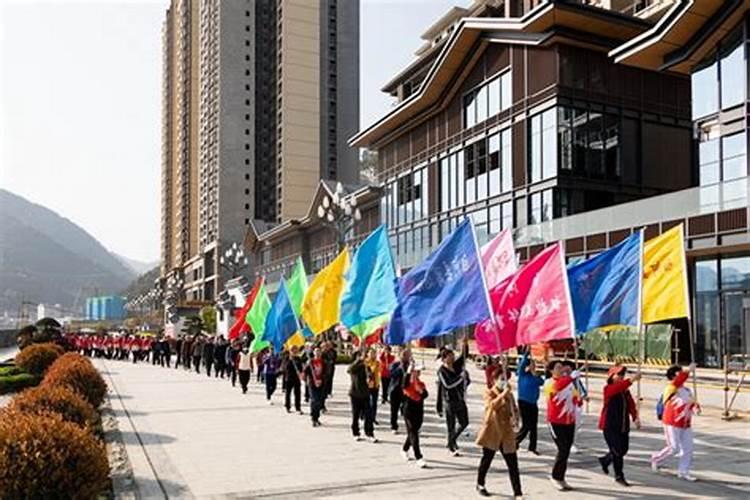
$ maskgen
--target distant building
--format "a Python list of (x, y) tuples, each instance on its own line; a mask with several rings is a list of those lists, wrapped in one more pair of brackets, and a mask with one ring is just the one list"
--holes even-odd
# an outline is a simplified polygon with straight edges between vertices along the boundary
[(66, 315), (62, 308), (60, 304), (51, 305), (45, 304), (37, 304), (37, 321), (43, 318), (53, 318), (59, 321)]
[(86, 320), (95, 321), (121, 320), (125, 318), (125, 309), (124, 311), (125, 300), (123, 297), (115, 296), (101, 296), (99, 297), (91, 297), (87, 298), (85, 312)]

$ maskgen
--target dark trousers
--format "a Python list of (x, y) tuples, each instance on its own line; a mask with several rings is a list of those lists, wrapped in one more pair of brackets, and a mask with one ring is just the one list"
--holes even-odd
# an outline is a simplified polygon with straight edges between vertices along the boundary
[(609, 448), (609, 452), (601, 458), (602, 464), (608, 466), (613, 465), (616, 480), (617, 479), (624, 479), (624, 474), (623, 470), (624, 462), (624, 456), (627, 454), (629, 446), (629, 433), (615, 431), (605, 430), (603, 434)]
[(294, 394), (294, 406), (297, 411), (301, 411), (301, 383), (298, 378), (295, 380), (287, 380), (285, 384), (285, 406), (287, 410), (291, 410), (291, 397), (292, 391)]
[(315, 387), (314, 384), (309, 386), (310, 402), (310, 408), (311, 420), (314, 422), (318, 422), (320, 417), (324, 396), (324, 387)]
[(369, 402), (368, 407), (372, 417), (373, 422), (377, 421), (377, 410), (379, 397), (380, 393), (379, 392), (379, 388), (370, 388), (369, 391)]
[(332, 392), (333, 384), (333, 380), (335, 372), (335, 366), (334, 368), (329, 370), (326, 377), (325, 384), (325, 394), (326, 398), (331, 396)]
[(201, 357), (199, 356), (193, 356), (193, 363), (196, 373), (200, 373)]
[(516, 440), (519, 447), (521, 443), (528, 434), (529, 437), (529, 445), (528, 449), (531, 451), (536, 451), (537, 447), (538, 405), (519, 400), (518, 405), (520, 411), (522, 422), (522, 426), (516, 437)]
[(257, 371), (257, 382), (259, 383), (264, 382), (264, 372), (261, 366), (259, 364)]
[(151, 351), (152, 365), (157, 365), (160, 361), (160, 355), (155, 351), (153, 350)]
[(552, 436), (557, 448), (557, 452), (553, 468), (552, 475), (553, 479), (564, 482), (570, 450), (574, 440), (575, 424), (563, 425), (565, 424), (550, 424)]
[(309, 387), (307, 383), (305, 383), (304, 398), (305, 403), (308, 403), (310, 400), (310, 391)]
[(175, 368), (178, 368), (180, 365), (182, 361), (182, 357), (181, 350), (177, 350), (176, 355), (175, 364)]
[(166, 363), (166, 367), (171, 368), (171, 354), (164, 354), (162, 357), (162, 365), (163, 367), (165, 362)]
[(392, 430), (398, 430), (398, 420), (399, 412), (401, 407), (403, 395), (401, 391), (396, 390), (391, 393), (390, 398), (390, 424)]
[(250, 371), (248, 370), (238, 370), (239, 380), (242, 390), (243, 394), (247, 392), (248, 384), (250, 377)]
[[(464, 401), (458, 402), (451, 402), (445, 405), (445, 415), (447, 428), (448, 444), (449, 450), (454, 451), (458, 449), (457, 440), (466, 428), (468, 425), (468, 410)], [(458, 423), (458, 427), (456, 427), (456, 423)]]
[(236, 369), (233, 365), (229, 365), (227, 369), (228, 375), (227, 375), (233, 387), (236, 385), (237, 373)]
[(402, 448), (407, 453), (411, 447), (414, 452), (415, 459), (419, 460), (423, 457), (421, 451), (419, 441), (419, 434), (423, 422), (424, 410), (423, 406), (414, 405), (413, 409), (408, 402), (404, 412), (404, 419), (407, 431), (406, 439)]
[(226, 365), (223, 363), (215, 363), (215, 375), (217, 378), (219, 377), (223, 379), (225, 375), (226, 371)]
[(206, 370), (207, 376), (211, 377), (211, 369), (213, 365), (213, 360), (209, 358), (207, 359), (206, 360)]
[[(505, 461), (507, 467), (512, 488), (515, 496), (522, 496), (522, 490), (518, 463), (517, 454), (514, 452), (509, 454), (501, 453)], [(497, 452), (488, 448), (483, 448), (483, 454), (480, 463), (478, 472), (477, 483), (480, 486), (485, 486), (486, 476), (490, 468), (492, 462)]]
[(352, 423), (351, 427), (353, 436), (360, 436), (359, 419), (364, 417), (365, 436), (372, 437), (374, 434), (374, 425), (371, 411), (369, 409), (369, 397), (359, 398), (351, 396), (352, 419)]
[(382, 402), (387, 404), (388, 400), (388, 391), (390, 383), (390, 377), (381, 377), (382, 397)]
[(277, 381), (275, 375), (268, 374), (265, 376), (265, 380), (266, 394), (267, 400), (270, 400), (277, 387)]

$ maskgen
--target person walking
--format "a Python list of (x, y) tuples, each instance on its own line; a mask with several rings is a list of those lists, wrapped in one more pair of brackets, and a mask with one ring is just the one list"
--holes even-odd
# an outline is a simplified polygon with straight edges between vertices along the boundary
[(500, 369), (495, 371), (495, 379), (491, 388), (486, 388), (484, 393), (485, 409), (483, 422), (477, 437), (476, 443), (482, 448), (482, 456), (478, 470), (476, 490), (482, 496), (490, 496), (486, 488), (486, 477), (496, 453), (500, 451), (506, 464), (515, 499), (523, 496), (517, 454), (516, 435), (515, 430), (518, 420), (518, 408), (513, 397), (512, 389), (508, 379), (510, 374), (506, 372), (506, 376), (502, 377), (503, 365), (498, 365)]
[(325, 414), (327, 410), (325, 401), (333, 395), (333, 383), (335, 372), (337, 357), (337, 353), (334, 342), (329, 341), (324, 344), (323, 354), (323, 358), (326, 363), (326, 385), (322, 410)]
[(202, 356), (205, 364), (207, 377), (211, 377), (211, 371), (214, 361), (215, 339), (209, 336), (205, 341), (203, 345), (203, 351)]
[(390, 367), (396, 361), (395, 357), (391, 352), (391, 347), (388, 345), (384, 345), (379, 355), (380, 369), (381, 367), (380, 378), (380, 384), (382, 388), (382, 399), (381, 401), (383, 404), (388, 403), (390, 387)]
[(264, 363), (265, 359), (270, 353), (269, 348), (265, 348), (260, 351), (256, 356), (255, 363), (257, 367), (257, 374), (256, 383), (265, 383), (264, 372)]
[(676, 365), (669, 368), (665, 374), (669, 381), (661, 397), (661, 402), (663, 406), (662, 422), (666, 441), (666, 446), (660, 451), (651, 456), (651, 467), (656, 473), (667, 459), (673, 456), (679, 457), (678, 470), (678, 478), (692, 482), (696, 481), (695, 477), (691, 475), (691, 469), (693, 454), (693, 441), (692, 418), (695, 412), (700, 411), (700, 407), (691, 390), (684, 385), (690, 375), (697, 368), (693, 362), (686, 371)]
[(374, 425), (379, 425), (377, 418), (377, 413), (378, 401), (380, 396), (381, 372), (381, 366), (377, 356), (377, 352), (374, 347), (370, 347), (367, 351), (365, 363), (367, 370), (367, 381), (369, 396), (368, 410), (371, 414)]
[(236, 387), (237, 371), (236, 365), (237, 365), (239, 354), (241, 353), (240, 344), (235, 341), (227, 348), (225, 362), (227, 369), (227, 376), (229, 380), (232, 385), (232, 387)]
[(580, 405), (580, 396), (573, 381), (578, 377), (578, 372), (571, 372), (569, 367), (565, 366), (559, 361), (553, 361), (550, 366), (551, 378), (545, 382), (544, 390), (547, 401), (547, 421), (554, 441), (557, 448), (557, 452), (550, 480), (559, 491), (567, 491), (572, 489), (565, 479), (567, 464), (574, 438), (576, 417), (576, 406)]
[(131, 347), (131, 351), (133, 362), (135, 365), (140, 358), (141, 345), (141, 341), (138, 336), (134, 336), (132, 340)]
[(272, 397), (277, 387), (277, 379), (280, 369), (280, 358), (276, 353), (268, 351), (270, 352), (265, 356), (263, 363), (263, 368), (266, 392), (266, 398), (269, 405), (273, 405)]
[(322, 351), (320, 347), (315, 347), (312, 353), (312, 357), (306, 365), (304, 370), (306, 382), (306, 386), (308, 387), (310, 396), (310, 413), (313, 427), (319, 427), (321, 424), (320, 420), (320, 415), (324, 398), (326, 369), (325, 368), (325, 362), (322, 355)]
[(192, 353), (193, 366), (196, 372), (196, 373), (200, 373), (201, 360), (204, 348), (204, 339), (199, 334), (194, 337), (192, 345)]
[(217, 340), (213, 353), (215, 372), (215, 377), (223, 379), (226, 373), (227, 364), (226, 363), (226, 357), (228, 346), (223, 336), (220, 335)]
[(351, 380), (349, 394), (351, 403), (352, 415), (352, 420), (351, 429), (355, 441), (361, 441), (359, 422), (361, 417), (364, 417), (364, 428), (365, 434), (368, 440), (373, 443), (379, 442), (374, 435), (374, 427), (372, 414), (369, 410), (368, 370), (360, 351), (354, 351), (352, 364), (348, 367), (347, 371)]
[(183, 359), (182, 355), (183, 351), (183, 344), (184, 340), (182, 336), (178, 336), (174, 342), (174, 348), (173, 350), (176, 355), (175, 362), (175, 370), (181, 365)]
[(536, 374), (536, 364), (527, 351), (521, 357), (518, 363), (517, 371), (518, 385), (518, 405), (522, 422), (521, 428), (516, 436), (516, 440), (519, 447), (528, 434), (529, 440), (528, 451), (535, 455), (539, 455), (537, 448), (538, 406), (538, 401), (540, 393), (540, 388), (544, 383), (544, 378)]
[(629, 390), (630, 386), (641, 378), (639, 373), (629, 379), (625, 378), (626, 372), (626, 367), (616, 364), (609, 369), (606, 384), (603, 389), (603, 400), (599, 423), (599, 429), (603, 431), (603, 435), (610, 452), (598, 459), (604, 473), (609, 475), (609, 466), (614, 465), (615, 482), (626, 487), (630, 486), (624, 477), (623, 466), (624, 457), (627, 453), (629, 448), (630, 416), (636, 428), (640, 429), (640, 422), (635, 402)]
[(282, 372), (285, 395), (285, 406), (287, 413), (291, 413), (291, 400), (292, 392), (294, 395), (294, 405), (296, 413), (303, 414), (301, 407), (301, 380), (304, 376), (303, 372), (304, 370), (302, 360), (299, 354), (299, 348), (296, 346), (292, 346), (286, 359), (282, 366)]
[(237, 358), (237, 369), (239, 380), (243, 394), (247, 393), (251, 370), (251, 363), (252, 355), (247, 347), (244, 347), (239, 354)]
[(469, 423), (467, 406), (465, 400), (465, 392), (468, 380), (465, 370), (465, 361), (468, 354), (468, 338), (463, 337), (462, 354), (457, 359), (453, 350), (447, 349), (443, 352), (442, 365), (438, 371), (438, 377), (444, 399), (447, 434), (447, 446), (451, 454), (455, 457), (461, 456), (457, 441)]
[[(583, 426), (584, 418), (583, 405), (576, 405), (575, 416), (575, 427), (573, 439), (573, 443), (571, 446), (571, 453), (576, 454), (581, 453), (577, 445), (577, 437)], [(588, 391), (580, 377), (578, 377), (573, 382), (578, 393), (582, 403), (589, 400)], [(562, 362), (564, 366), (568, 368), (570, 372), (577, 370), (577, 366), (575, 362), (570, 360), (566, 360)]]
[(194, 339), (186, 335), (183, 342), (182, 353), (182, 361), (183, 369), (187, 371), (191, 370), (192, 351)]
[(401, 409), (403, 401), (403, 388), (407, 372), (411, 362), (411, 351), (407, 348), (402, 348), (399, 354), (399, 360), (393, 363), (390, 368), (390, 377), (388, 393), (389, 393), (390, 415), (390, 424), (393, 435), (398, 433), (398, 419)]
[(407, 435), (401, 451), (402, 457), (408, 461), (409, 457), (408, 453), (410, 449), (413, 450), (415, 460), (419, 468), (426, 468), (427, 465), (422, 454), (419, 441), (419, 436), (424, 417), (424, 401), (428, 396), (428, 392), (425, 385), (420, 378), (421, 371), (424, 370), (422, 366), (411, 365), (404, 379), (403, 388), (403, 412)]

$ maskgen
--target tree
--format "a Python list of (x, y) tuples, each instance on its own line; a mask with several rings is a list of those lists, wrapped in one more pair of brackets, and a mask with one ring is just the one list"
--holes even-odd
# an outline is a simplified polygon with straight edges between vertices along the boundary
[(360, 180), (364, 183), (374, 185), (378, 183), (377, 175), (378, 157), (377, 152), (365, 148), (361, 150), (360, 157)]
[(191, 316), (186, 319), (181, 331), (185, 334), (190, 336), (197, 335), (202, 333), (204, 329), (203, 321), (200, 316)]
[(203, 327), (208, 333), (212, 334), (216, 334), (217, 320), (216, 309), (212, 306), (204, 306), (200, 311), (200, 315), (203, 323)]

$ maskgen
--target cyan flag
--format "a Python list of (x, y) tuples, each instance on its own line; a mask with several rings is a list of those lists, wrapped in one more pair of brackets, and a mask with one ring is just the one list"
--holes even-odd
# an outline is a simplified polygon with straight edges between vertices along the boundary
[(263, 334), (264, 339), (270, 342), (274, 348), (275, 352), (281, 352), (285, 343), (296, 331), (300, 330), (298, 319), (294, 312), (285, 282), (282, 278), (278, 291), (266, 318), (265, 327)]
[(422, 263), (413, 268), (400, 279), (397, 286), (397, 306), (386, 334), (386, 342), (390, 344), (402, 344), (407, 341), (448, 333), (453, 329), (477, 323), (490, 317), (488, 298), (473, 227), (468, 217), (460, 223), (454, 232), (441, 242), (437, 249)]
[(396, 308), (397, 302), (394, 287), (396, 283), (396, 275), (388, 238), (386, 226), (382, 224), (364, 240), (356, 252), (346, 276), (346, 286), (341, 301), (341, 321), (349, 330), (365, 321), (391, 313)]
[(642, 283), (642, 258), (643, 232), (639, 231), (610, 249), (581, 263), (571, 266), (568, 270), (568, 278), (574, 312), (577, 333), (580, 335), (593, 329), (619, 325), (638, 327), (640, 323), (640, 306)]

